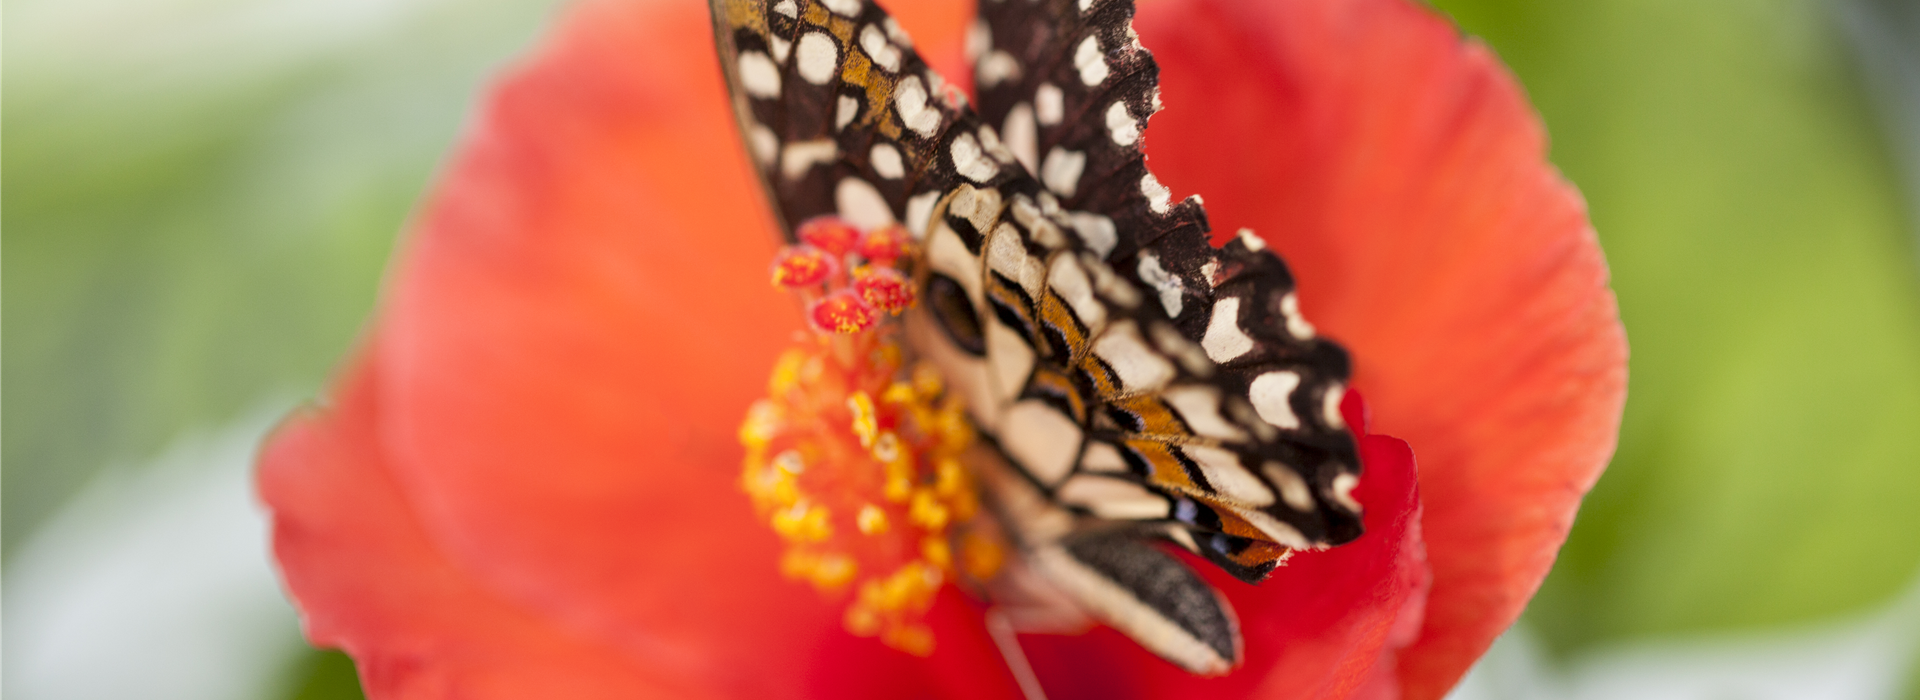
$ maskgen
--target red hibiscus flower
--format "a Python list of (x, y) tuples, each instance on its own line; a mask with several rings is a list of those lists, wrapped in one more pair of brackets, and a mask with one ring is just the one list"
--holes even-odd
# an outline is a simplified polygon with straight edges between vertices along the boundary
[[(312, 642), (351, 653), (371, 697), (1019, 697), (1019, 689), (984, 626), (980, 604), (948, 586), (927, 616), (939, 644), (930, 656), (912, 656), (844, 631), (841, 606), (779, 576), (780, 543), (738, 491), (740, 418), (803, 318), (765, 276), (777, 242), (730, 115), (702, 2), (590, 2), (573, 8), (542, 50), (496, 89), (397, 260), (380, 316), (325, 404), (292, 417), (263, 451), (259, 487), (274, 516), (275, 550)], [(1154, 170), (1176, 193), (1203, 192), (1219, 232), (1255, 228), (1290, 261), (1307, 317), (1350, 349), (1375, 430), (1403, 438), (1362, 437), (1367, 536), (1335, 550), (1302, 554), (1258, 587), (1197, 567), (1240, 611), (1246, 665), (1222, 678), (1194, 678), (1110, 632), (1022, 639), (1049, 697), (1441, 697), (1521, 610), (1551, 564), (1581, 498), (1610, 457), (1625, 392), (1625, 344), (1601, 257), (1577, 194), (1544, 164), (1544, 134), (1519, 90), (1488, 51), (1407, 0), (1159, 0), (1144, 4), (1134, 26), (1160, 63), (1165, 105), (1147, 135)], [(913, 4), (900, 20), (949, 76), (969, 9), (957, 3)]]

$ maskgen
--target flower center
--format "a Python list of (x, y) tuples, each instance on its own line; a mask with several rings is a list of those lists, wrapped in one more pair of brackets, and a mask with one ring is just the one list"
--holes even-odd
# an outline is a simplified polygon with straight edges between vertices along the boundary
[(815, 335), (781, 355), (769, 380), (768, 395), (751, 406), (739, 433), (746, 452), (741, 484), (761, 516), (787, 544), (779, 568), (789, 578), (807, 581), (829, 597), (853, 594), (843, 621), (849, 631), (916, 655), (930, 654), (934, 639), (923, 619), (940, 587), (959, 571), (979, 581), (993, 576), (1005, 554), (998, 543), (961, 525), (976, 516), (979, 500), (969, 472), (959, 458), (975, 437), (958, 398), (947, 394), (940, 373), (929, 364), (912, 362), (896, 339), (894, 316), (915, 304), (913, 289), (892, 264), (906, 253), (906, 237), (897, 225), (862, 232), (840, 220), (822, 217), (800, 226), (801, 243), (782, 250), (774, 261), (772, 280), (801, 296)]

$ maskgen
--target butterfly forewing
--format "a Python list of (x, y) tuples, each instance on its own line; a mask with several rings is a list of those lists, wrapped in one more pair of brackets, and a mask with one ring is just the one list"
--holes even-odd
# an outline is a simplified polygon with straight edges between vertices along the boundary
[[(1319, 337), (1299, 314), (1290, 273), (1259, 239), (1248, 235), (1220, 250), (1208, 246), (1206, 215), (1197, 197), (1172, 204), (1168, 189), (1147, 169), (1143, 149), (1147, 119), (1160, 109), (1157, 66), (1131, 27), (1134, 5), (1127, 0), (1039, 0), (1024, 2), (982, 1), (970, 41), (981, 119), (1000, 126), (1004, 142), (1037, 172), (1039, 181), (1090, 243), (1105, 244), (1104, 232), (1113, 231), (1111, 246), (1095, 248), (1118, 274), (1151, 297), (1179, 337), (1190, 343), (1182, 350), (1163, 348), (1201, 381), (1180, 383), (1159, 397), (1110, 402), (1122, 434), (1121, 451), (1150, 475), (1174, 475), (1173, 462), (1184, 468), (1190, 479), (1151, 478), (1151, 484), (1219, 510), (1238, 510), (1242, 521), (1271, 517), (1300, 533), (1288, 546), (1338, 544), (1359, 535), (1358, 515), (1345, 494), (1358, 470), (1353, 442), (1337, 411), (1349, 367), (1344, 350)], [(1182, 520), (1203, 531), (1245, 534), (1231, 513)], [(1235, 556), (1215, 556), (1220, 548), (1203, 546), (1202, 552), (1233, 571)], [(1266, 571), (1256, 567), (1235, 573), (1254, 579)], [(1182, 427), (1166, 428), (1166, 414), (1179, 416)], [(1138, 445), (1145, 438), (1167, 446)]]

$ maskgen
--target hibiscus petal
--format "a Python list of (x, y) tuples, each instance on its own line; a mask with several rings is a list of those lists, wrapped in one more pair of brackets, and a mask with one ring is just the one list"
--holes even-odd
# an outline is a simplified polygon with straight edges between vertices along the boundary
[(922, 660), (845, 633), (841, 605), (777, 575), (779, 544), (737, 489), (741, 450), (734, 432), (780, 350), (800, 328), (798, 310), (766, 280), (774, 231), (728, 114), (704, 6), (663, 3), (588, 4), (574, 9), (547, 48), (497, 90), (432, 201), (395, 271), (375, 343), (332, 409), (298, 420), (276, 439), (263, 465), (263, 495), (275, 511), (284, 572), (317, 640), (355, 653), (376, 696), (404, 696), (435, 683), (490, 697), (553, 682), (563, 696), (649, 695), (658, 690), (762, 697), (861, 696), (1006, 697), (1016, 692), (971, 603), (949, 592), (929, 614), (939, 648)]
[(1203, 193), (1219, 234), (1250, 226), (1271, 242), (1294, 266), (1306, 315), (1356, 356), (1356, 386), (1368, 393), (1380, 432), (1405, 438), (1417, 452), (1433, 581), (1424, 629), (1398, 662), (1408, 698), (1439, 698), (1519, 613), (1551, 565), (1579, 502), (1612, 454), (1624, 399), (1626, 347), (1603, 260), (1577, 193), (1546, 164), (1544, 131), (1514, 81), (1483, 46), (1466, 40), (1432, 11), (1403, 0), (1167, 0), (1143, 4), (1136, 27), (1161, 63), (1165, 110), (1147, 131), (1153, 168), (1175, 191)]

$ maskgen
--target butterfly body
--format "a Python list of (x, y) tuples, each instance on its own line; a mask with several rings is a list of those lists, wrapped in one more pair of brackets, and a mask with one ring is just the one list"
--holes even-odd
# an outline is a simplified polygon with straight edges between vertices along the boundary
[(1359, 506), (1350, 496), (1360, 465), (1338, 407), (1349, 369), (1346, 354), (1301, 318), (1286, 265), (1250, 233), (1214, 249), (1198, 197), (1175, 203), (1147, 167), (1140, 148), (1147, 118), (1159, 108), (1157, 69), (1130, 27), (1132, 5), (1124, 0), (983, 0), (971, 47), (980, 97), (978, 112), (926, 66), (896, 22), (866, 0), (714, 0), (716, 38), (749, 153), (787, 232), (816, 215), (836, 215), (863, 227), (902, 223), (917, 241), (912, 273), (922, 301), (904, 320), (912, 350), (940, 367), (987, 444), (982, 482), (1023, 562), (1088, 613), (1195, 673), (1223, 673), (1240, 659), (1238, 627), (1224, 598), (1155, 542), (1189, 549), (1247, 582), (1261, 581), (1294, 550), (1323, 548), (1359, 537)]

